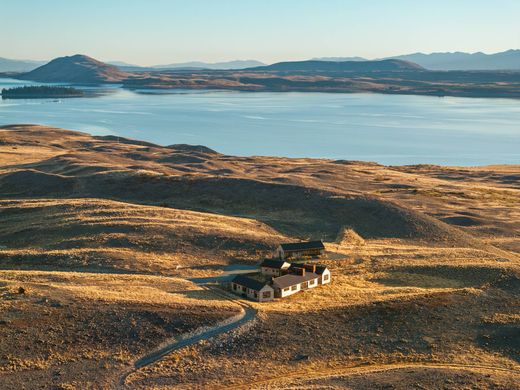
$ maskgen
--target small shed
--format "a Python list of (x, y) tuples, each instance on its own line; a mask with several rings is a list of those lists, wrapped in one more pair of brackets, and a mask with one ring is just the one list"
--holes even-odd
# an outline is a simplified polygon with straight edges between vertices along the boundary
[(243, 296), (260, 302), (270, 301), (274, 299), (274, 289), (267, 282), (263, 282), (252, 277), (243, 275), (237, 275), (231, 282), (231, 290), (235, 293)]

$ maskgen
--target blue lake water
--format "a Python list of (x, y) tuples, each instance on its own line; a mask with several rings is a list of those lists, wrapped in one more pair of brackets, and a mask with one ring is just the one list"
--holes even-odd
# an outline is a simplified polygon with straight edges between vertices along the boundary
[[(258, 93), (217, 91), (133, 92), (113, 86), (100, 97), (51, 100), (0, 100), (0, 125), (19, 123), (35, 123), (82, 131), (97, 135), (112, 134), (167, 145), (177, 143), (202, 144), (223, 153), (237, 155), (271, 155), (295, 157), (323, 157), (337, 159), (363, 160), (395, 165), (423, 163), (450, 165), (520, 164), (520, 101), (511, 99), (453, 98), (367, 94), (289, 93)], [(0, 78), (0, 88), (32, 83)]]

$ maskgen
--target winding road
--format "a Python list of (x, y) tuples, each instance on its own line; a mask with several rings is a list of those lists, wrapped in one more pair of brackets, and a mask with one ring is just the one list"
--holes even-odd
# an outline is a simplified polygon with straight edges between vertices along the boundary
[(241, 306), (242, 310), (240, 314), (212, 327), (207, 327), (191, 332), (189, 336), (177, 340), (153, 351), (135, 361), (132, 368), (124, 372), (119, 381), (117, 388), (124, 389), (126, 386), (126, 378), (139, 369), (152, 364), (158, 361), (166, 355), (174, 351), (196, 343), (202, 340), (206, 340), (235, 329), (254, 319), (258, 311), (244, 301), (233, 298), (226, 293), (215, 288), (204, 286), (200, 286)]

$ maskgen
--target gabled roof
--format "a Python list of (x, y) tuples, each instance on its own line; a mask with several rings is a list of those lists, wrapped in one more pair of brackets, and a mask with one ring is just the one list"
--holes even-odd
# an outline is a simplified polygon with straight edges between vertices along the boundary
[(237, 284), (241, 285), (256, 291), (260, 291), (263, 287), (267, 285), (267, 283), (242, 275), (238, 275), (231, 281)]
[(294, 243), (286, 243), (280, 244), (280, 245), (284, 251), (297, 251), (302, 250), (321, 249), (325, 249), (322, 241), (320, 240), (318, 241), (313, 241)]
[(316, 273), (320, 275), (323, 274), (324, 271), (327, 270), (327, 267), (322, 265), (316, 265)]
[(261, 264), (260, 266), (263, 267), (267, 267), (272, 268), (281, 269), (285, 266), (283, 265), (290, 264), (284, 261), (280, 260), (265, 259)]
[(286, 288), (300, 283), (319, 278), (319, 275), (311, 272), (306, 272), (304, 276), (300, 275), (289, 274), (275, 278), (273, 280), (273, 284), (280, 288)]

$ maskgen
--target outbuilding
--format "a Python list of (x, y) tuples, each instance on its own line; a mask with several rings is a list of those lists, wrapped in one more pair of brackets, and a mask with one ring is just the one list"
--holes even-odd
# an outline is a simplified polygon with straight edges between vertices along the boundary
[(281, 276), (284, 272), (286, 270), (291, 266), (291, 264), (282, 260), (266, 259), (260, 265), (262, 274), (270, 277), (274, 277)]
[(304, 257), (317, 257), (323, 255), (325, 248), (323, 242), (320, 240), (316, 241), (312, 241), (293, 243), (288, 243), (280, 244), (276, 250), (274, 254), (276, 258), (283, 260), (288, 259), (296, 259)]

